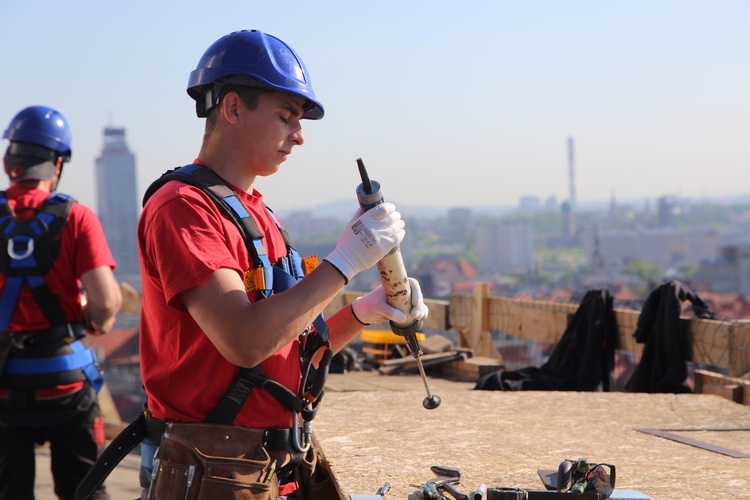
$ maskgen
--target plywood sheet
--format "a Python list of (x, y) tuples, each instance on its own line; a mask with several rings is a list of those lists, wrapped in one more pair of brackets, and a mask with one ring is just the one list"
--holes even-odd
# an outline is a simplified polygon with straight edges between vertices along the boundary
[[(654, 428), (705, 429), (750, 427), (750, 408), (713, 395), (550, 392), (492, 392), (471, 390), (473, 384), (430, 379), (432, 392), (442, 397), (441, 407), (430, 411), (421, 407), (425, 392), (418, 377), (392, 377), (364, 374), (345, 374), (366, 379), (370, 377), (393, 379), (401, 384), (399, 391), (327, 391), (325, 401), (314, 423), (314, 433), (332, 467), (344, 494), (371, 494), (387, 480), (393, 488), (386, 498), (403, 499), (415, 490), (408, 485), (431, 479), (430, 465), (441, 464), (458, 467), (464, 472), (459, 490), (468, 491), (483, 483), (489, 486), (541, 488), (537, 469), (554, 469), (562, 460), (583, 458), (616, 464), (618, 487), (638, 490), (660, 499), (739, 498), (750, 493), (750, 459), (738, 459), (639, 432), (636, 428)], [(749, 431), (732, 431), (730, 447), (750, 454), (750, 435)], [(711, 441), (711, 432), (698, 438)]]

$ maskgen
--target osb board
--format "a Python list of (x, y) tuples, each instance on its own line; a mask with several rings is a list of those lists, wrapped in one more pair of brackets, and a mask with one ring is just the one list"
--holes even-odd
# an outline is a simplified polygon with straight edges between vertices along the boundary
[(750, 459), (738, 459), (635, 431), (636, 428), (682, 429), (679, 434), (693, 434), (683, 429), (697, 429), (694, 438), (750, 454), (750, 431), (720, 432), (711, 429), (750, 428), (750, 408), (713, 395), (533, 392), (500, 392), (472, 391), (473, 384), (429, 379), (431, 390), (443, 399), (440, 407), (429, 412), (422, 407), (425, 392), (419, 377), (391, 377), (366, 374), (346, 374), (359, 380), (360, 385), (372, 388), (367, 378), (388, 379), (396, 390), (354, 390), (342, 393), (330, 386), (314, 424), (314, 434), (332, 468), (343, 494), (371, 494), (387, 480), (393, 487), (385, 498), (404, 499), (415, 490), (408, 483), (420, 483), (432, 477), (428, 467), (437, 463), (461, 468), (463, 474), (459, 490), (470, 491), (480, 484), (540, 489), (537, 469), (554, 469), (564, 459), (588, 458), (593, 461), (614, 463), (617, 468), (617, 483), (620, 488), (635, 489), (659, 499), (750, 498)]

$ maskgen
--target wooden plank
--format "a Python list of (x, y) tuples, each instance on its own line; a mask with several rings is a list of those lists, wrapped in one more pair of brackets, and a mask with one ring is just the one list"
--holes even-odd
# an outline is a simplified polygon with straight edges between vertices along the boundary
[(472, 312), (471, 344), (469, 347), (478, 354), (484, 356), (490, 356), (489, 347), (486, 340), (489, 335), (487, 302), (489, 297), (489, 283), (483, 282), (474, 284), (473, 294), (474, 300)]
[(452, 361), (441, 366), (441, 375), (453, 380), (470, 381), (476, 381), (483, 376), (496, 371), (503, 366), (502, 360), (493, 358), (481, 357), (473, 357), (463, 360)]
[(750, 376), (750, 322), (746, 321), (737, 321), (732, 323), (731, 334), (731, 341), (729, 347), (729, 374), (736, 377)]
[(694, 377), (694, 392), (719, 395), (736, 402), (743, 404), (750, 405), (750, 380), (728, 376), (718, 373), (705, 370), (695, 370)]
[(703, 385), (701, 393), (717, 395), (738, 403), (742, 403), (743, 394), (741, 387), (735, 384), (707, 383)]
[[(412, 355), (404, 358), (388, 360), (382, 362), (378, 370), (381, 374), (390, 375), (407, 371), (413, 371), (418, 370), (417, 361)], [(424, 368), (445, 363), (456, 360), (469, 358), (470, 352), (460, 350), (450, 352), (430, 354), (420, 356), (420, 360)]]

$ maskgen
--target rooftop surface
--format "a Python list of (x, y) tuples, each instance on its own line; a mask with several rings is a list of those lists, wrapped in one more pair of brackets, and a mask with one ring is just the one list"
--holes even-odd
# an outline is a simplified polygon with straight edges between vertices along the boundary
[[(459, 468), (463, 472), (458, 489), (467, 493), (479, 485), (543, 489), (537, 469), (556, 469), (560, 461), (585, 457), (592, 461), (612, 463), (617, 467), (617, 489), (637, 490), (656, 499), (713, 499), (750, 498), (750, 458), (737, 458), (708, 449), (718, 447), (750, 456), (750, 406), (738, 404), (715, 395), (552, 392), (493, 392), (472, 390), (474, 383), (430, 378), (430, 389), (443, 400), (436, 410), (425, 410), (421, 405), (426, 393), (418, 376), (384, 376), (372, 371), (330, 375), (319, 414), (313, 424), (315, 438), (334, 473), (342, 496), (372, 494), (387, 481), (392, 485), (384, 499), (405, 499), (417, 489), (409, 485), (431, 479), (430, 466), (440, 464)], [(134, 499), (140, 494), (137, 484), (139, 457), (131, 454), (117, 467), (106, 483), (113, 500)], [(40, 448), (37, 454), (37, 500), (52, 499), (48, 449)], [(642, 432), (635, 429), (662, 429), (709, 446), (698, 447)]]
[[(543, 489), (537, 469), (556, 469), (561, 461), (585, 457), (594, 462), (607, 462), (617, 466), (617, 488), (637, 490), (658, 499), (709, 499), (750, 498), (750, 407), (714, 395), (557, 392), (504, 392), (472, 391), (473, 383), (462, 383), (430, 378), (430, 390), (441, 397), (442, 403), (435, 411), (422, 408), (425, 391), (419, 377), (381, 376), (370, 373), (352, 373), (330, 376), (324, 402), (314, 424), (314, 433), (344, 495), (373, 493), (388, 480), (393, 487), (385, 498), (404, 499), (416, 490), (408, 484), (419, 484), (431, 478), (430, 466), (438, 464), (461, 468), (462, 476), (459, 490), (469, 492), (479, 485)], [(635, 430), (640, 428), (674, 430), (674, 434), (748, 454), (749, 458), (736, 458)]]

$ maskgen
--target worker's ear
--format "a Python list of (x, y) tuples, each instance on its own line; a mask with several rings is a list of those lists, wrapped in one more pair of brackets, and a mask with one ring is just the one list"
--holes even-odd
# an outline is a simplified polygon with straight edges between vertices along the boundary
[(236, 92), (230, 91), (223, 98), (221, 102), (222, 109), (222, 113), (227, 121), (231, 124), (236, 124), (239, 118), (238, 109), (242, 102), (239, 96)]

